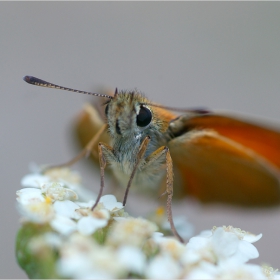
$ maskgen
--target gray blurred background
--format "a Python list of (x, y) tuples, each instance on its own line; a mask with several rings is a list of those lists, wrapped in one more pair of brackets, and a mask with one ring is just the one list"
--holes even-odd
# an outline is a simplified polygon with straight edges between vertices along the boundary
[[(0, 155), (1, 161), (1, 224), (0, 237), (1, 247), (0, 278), (26, 278), (25, 274), (17, 265), (14, 253), (15, 236), (20, 225), (16, 208), (15, 191), (21, 188), (20, 179), (29, 172), (28, 166), (31, 161), (39, 164), (60, 163), (69, 159), (77, 153), (71, 130), (71, 125), (85, 102), (93, 99), (78, 94), (47, 89), (31, 86), (22, 81), (23, 75), (33, 75), (52, 82), (77, 89), (96, 91), (101, 88), (138, 89), (146, 93), (152, 100), (166, 105), (185, 107), (200, 106), (240, 113), (280, 125), (280, 2), (176, 2), (80, 2), (0, 2), (0, 33), (1, 47), (0, 51), (1, 133)], [(187, 200), (174, 206), (174, 212), (186, 214), (198, 233), (203, 229), (209, 229), (213, 226), (232, 225), (256, 233), (264, 233), (263, 238), (256, 244), (261, 256), (255, 262), (259, 264), (266, 262), (280, 269), (279, 255), (280, 209), (252, 210), (221, 206), (203, 206), (193, 200)], [(126, 210), (138, 214), (154, 209), (156, 199), (131, 194)], [(84, 160), (75, 166), (83, 175), (85, 185), (96, 191), (98, 187), (98, 171), (93, 171)]]

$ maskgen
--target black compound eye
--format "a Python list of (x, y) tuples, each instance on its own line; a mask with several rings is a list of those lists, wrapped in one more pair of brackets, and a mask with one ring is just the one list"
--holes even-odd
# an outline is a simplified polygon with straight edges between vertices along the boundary
[(144, 127), (148, 125), (151, 121), (152, 119), (152, 115), (151, 111), (147, 108), (143, 106), (142, 107), (141, 105), (140, 110), (137, 116), (136, 121), (137, 125), (140, 127)]

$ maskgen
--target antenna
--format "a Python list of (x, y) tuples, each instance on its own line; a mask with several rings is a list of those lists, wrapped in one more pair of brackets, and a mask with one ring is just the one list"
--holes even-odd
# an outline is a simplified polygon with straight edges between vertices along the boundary
[(63, 90), (85, 94), (90, 95), (107, 98), (109, 99), (113, 99), (113, 96), (108, 95), (104, 94), (101, 94), (84, 91), (73, 89), (61, 86), (51, 83), (48, 82), (32, 76), (26, 76), (22, 78), (24, 81), (30, 84), (43, 87), (53, 88)]

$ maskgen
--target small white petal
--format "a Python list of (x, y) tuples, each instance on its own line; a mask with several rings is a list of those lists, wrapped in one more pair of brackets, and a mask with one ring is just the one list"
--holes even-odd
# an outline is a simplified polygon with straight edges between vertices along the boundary
[(117, 199), (112, 195), (105, 195), (100, 199), (100, 203), (102, 203), (107, 210), (111, 211), (115, 211), (123, 208), (124, 207), (122, 203), (121, 202), (117, 202)]
[(22, 204), (25, 205), (36, 202), (44, 202), (45, 200), (44, 196), (42, 194), (40, 189), (30, 188), (23, 188), (25, 189), (18, 190), (16, 193), (17, 197), (17, 201)]
[(157, 243), (161, 242), (161, 241), (164, 236), (164, 234), (160, 232), (154, 232), (152, 235), (152, 239)]
[(255, 235), (250, 233), (248, 233), (244, 236), (243, 240), (248, 242), (253, 243), (261, 239), (262, 235), (262, 234)]
[(78, 201), (74, 203), (78, 204), (81, 208), (90, 208), (94, 205), (95, 201), (94, 200), (89, 200), (88, 202), (84, 202)]
[(178, 263), (173, 260), (169, 255), (157, 255), (151, 262), (146, 270), (146, 276), (147, 278), (156, 279), (175, 279), (179, 278), (181, 271)]
[(182, 257), (183, 253), (186, 252), (186, 248), (184, 244), (183, 244), (173, 237), (163, 237), (165, 238), (161, 238), (160, 242), (158, 242), (160, 249), (160, 251), (166, 253), (170, 255), (173, 259), (178, 260)]
[(199, 265), (195, 267), (186, 275), (184, 279), (215, 279), (219, 278), (217, 276), (218, 271), (217, 266), (214, 265), (210, 263), (203, 261), (199, 264)]
[(259, 257), (259, 255), (258, 251), (254, 245), (248, 242), (241, 240), (238, 245), (238, 249), (236, 253), (232, 258), (237, 263), (244, 263), (251, 259), (254, 259)]
[(55, 201), (53, 205), (55, 211), (58, 215), (68, 217), (68, 218), (79, 219), (79, 214), (74, 210), (79, 209), (79, 206), (73, 202), (69, 200), (65, 200), (63, 201)]
[(208, 246), (208, 245), (210, 241), (209, 239), (199, 236), (194, 236), (196, 237), (192, 237), (187, 244), (186, 247), (188, 249), (198, 250), (204, 247)]
[(62, 216), (56, 215), (56, 216), (50, 223), (51, 227), (60, 233), (64, 235), (67, 235), (75, 231), (77, 226), (75, 222), (69, 218)]
[(76, 252), (76, 254), (74, 254), (70, 252), (70, 255), (68, 256), (63, 257), (58, 260), (57, 267), (57, 271), (62, 275), (68, 278), (84, 279), (92, 270), (92, 266), (91, 261), (88, 255), (84, 254), (81, 253), (83, 252)]
[(201, 260), (202, 258), (200, 254), (194, 250), (186, 250), (182, 256), (181, 259), (184, 264), (189, 265), (194, 264)]
[(157, 228), (155, 224), (149, 221), (142, 218), (127, 218), (118, 220), (118, 222), (113, 224), (110, 232), (109, 233), (107, 238), (108, 244), (113, 244), (118, 246), (122, 244), (127, 245), (137, 246), (141, 246), (146, 240), (150, 238)]
[(77, 224), (77, 228), (79, 232), (85, 235), (90, 235), (96, 231), (97, 229), (105, 227), (107, 225), (108, 221), (103, 219), (97, 219), (93, 217), (88, 216), (80, 219)]
[(130, 271), (141, 274), (144, 270), (146, 262), (146, 258), (144, 254), (139, 248), (130, 246), (123, 246), (118, 249), (117, 254), (118, 261), (129, 271)]
[(230, 263), (241, 264), (246, 262), (251, 259), (257, 258), (259, 255), (257, 250), (254, 245), (248, 242), (243, 240), (244, 236), (247, 233), (237, 228), (230, 227), (220, 227), (216, 228), (211, 239), (211, 243), (213, 247), (213, 251), (214, 251), (219, 263), (230, 262)]
[(261, 279), (266, 280), (271, 278), (267, 278), (263, 272), (262, 268), (260, 266), (253, 264), (235, 264), (231, 263), (231, 264), (224, 265), (219, 267), (219, 278), (222, 279)]
[(105, 195), (101, 197), (100, 202), (105, 203), (113, 203), (117, 202), (117, 200), (115, 196), (113, 195)]
[(219, 261), (222, 261), (230, 257), (234, 254), (236, 253), (238, 246), (240, 240), (238, 238), (235, 234), (230, 232), (226, 232), (221, 228), (217, 228), (214, 233), (212, 239), (213, 249)]
[(43, 201), (38, 201), (34, 202), (34, 200), (32, 203), (24, 204), (18, 204), (18, 208), (19, 212), (23, 215), (25, 219), (32, 222), (42, 224), (50, 221), (54, 216), (54, 211), (52, 206), (50, 203)]

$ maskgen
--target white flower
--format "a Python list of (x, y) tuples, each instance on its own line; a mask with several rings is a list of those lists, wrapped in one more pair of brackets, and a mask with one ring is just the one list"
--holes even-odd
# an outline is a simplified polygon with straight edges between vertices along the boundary
[(267, 265), (263, 265), (262, 268), (263, 273), (265, 274), (268, 279), (280, 279), (280, 274), (278, 270), (279, 269), (273, 269), (273, 267)]
[(184, 279), (192, 279), (190, 280), (199, 279), (215, 279), (219, 278), (217, 276), (218, 271), (217, 266), (208, 262), (202, 261), (198, 264), (198, 265), (192, 268), (187, 273), (184, 277)]
[(55, 182), (53, 183), (47, 183), (41, 186), (42, 193), (47, 196), (48, 196), (54, 201), (60, 200), (58, 201), (67, 200), (77, 200), (78, 198), (78, 196), (73, 190), (63, 187), (64, 186), (60, 183)]
[[(89, 208), (80, 208), (79, 203), (75, 203), (71, 201), (57, 201), (52, 205), (56, 213), (56, 217), (50, 224), (55, 230), (65, 235), (70, 234), (76, 230), (85, 235), (90, 235), (100, 228), (105, 227), (108, 223), (110, 216), (109, 211), (105, 209), (97, 209), (93, 211)], [(84, 203), (82, 204), (88, 206), (88, 205)]]
[[(213, 251), (211, 242), (210, 237), (196, 236), (192, 238), (191, 238), (187, 244), (186, 247), (187, 250), (184, 253), (182, 259), (186, 264), (194, 264), (198, 263), (202, 261), (206, 261), (212, 263), (216, 263), (216, 257)], [(212, 234), (210, 230), (209, 232)]]
[(119, 248), (116, 253), (118, 261), (125, 267), (127, 271), (130, 271), (134, 273), (142, 274), (145, 269), (146, 263), (146, 257), (139, 247), (128, 246), (124, 245)]
[(48, 247), (59, 249), (62, 244), (62, 241), (61, 236), (53, 232), (46, 232), (46, 233), (32, 237), (29, 243), (28, 242), (28, 247), (32, 252), (33, 253), (37, 255), (44, 255), (45, 251)]
[(65, 186), (74, 191), (78, 194), (80, 200), (84, 201), (88, 201), (90, 199), (94, 199), (96, 198), (96, 194), (90, 190), (84, 188), (81, 184), (81, 179), (78, 173), (70, 170), (69, 168), (55, 168), (47, 170), (47, 171), (43, 174), (49, 177), (51, 181), (57, 181), (63, 183)]
[(266, 275), (263, 273), (263, 269), (259, 266), (254, 264), (235, 264), (231, 263), (219, 267), (218, 277), (216, 278), (223, 279), (267, 279)]
[(53, 229), (60, 233), (64, 235), (68, 235), (75, 231), (77, 229), (77, 225), (76, 222), (69, 218), (64, 216), (56, 215), (55, 218), (50, 221), (50, 224)]
[(47, 197), (50, 197), (53, 201), (60, 200), (76, 200), (78, 199), (78, 195), (72, 190), (66, 187), (64, 183), (63, 182), (55, 181), (51, 181), (49, 177), (43, 175), (37, 174), (31, 174), (24, 176), (21, 182), (22, 186), (28, 188), (36, 188), (40, 189), (42, 194)]
[(76, 204), (78, 204), (81, 208), (86, 209), (91, 209), (92, 207), (95, 203), (95, 202), (94, 200), (90, 200), (86, 202), (82, 201), (81, 203), (81, 201), (77, 201)]
[(105, 209), (109, 210), (110, 212), (114, 212), (119, 210), (125, 207), (123, 205), (121, 202), (117, 202), (117, 200), (115, 196), (111, 195), (105, 195), (103, 196), (102, 196), (99, 203), (102, 203)]
[(44, 223), (48, 222), (53, 218), (55, 214), (52, 206), (51, 201), (48, 197), (46, 198), (42, 195), (41, 191), (37, 189), (27, 188), (26, 189), (22, 189), (16, 192), (17, 196), (17, 201), (19, 202), (18, 207), (19, 210), (26, 220), (31, 221), (37, 223)]
[(151, 237), (153, 233), (157, 228), (155, 224), (141, 218), (127, 218), (125, 219), (119, 219), (113, 226), (107, 238), (108, 243), (117, 246), (124, 244), (134, 246), (141, 246), (147, 239)]
[[(97, 206), (96, 206), (94, 210), (105, 209), (111, 213), (112, 214), (113, 214), (124, 208), (123, 204), (121, 202), (117, 202), (117, 200), (115, 196), (113, 195), (105, 195), (100, 198), (100, 199)], [(87, 202), (77, 202), (77, 203), (81, 208), (88, 209), (90, 210), (95, 203), (95, 201), (94, 200), (90, 200)]]
[(214, 228), (212, 232), (210, 231), (206, 231), (202, 232), (199, 236), (191, 238), (189, 242), (186, 247), (190, 251), (185, 253), (185, 261), (193, 261), (191, 262), (199, 261), (201, 259), (209, 261), (213, 263), (218, 262), (216, 263), (230, 262), (239, 264), (244, 263), (251, 259), (257, 258), (259, 255), (257, 249), (249, 242), (245, 240), (249, 236), (251, 237), (247, 239), (252, 242), (258, 240), (261, 236), (260, 234), (253, 239), (251, 234), (249, 235), (245, 232), (235, 228), (231, 227), (220, 227), (218, 228)]
[(101, 274), (102, 273), (107, 273), (107, 275), (110, 275), (109, 279), (116, 278), (126, 278), (123, 276), (127, 276), (127, 272), (124, 265), (120, 263), (116, 253), (113, 248), (106, 246), (102, 246), (104, 247), (100, 247), (92, 254), (90, 259), (92, 264), (92, 271), (96, 273), (97, 272)]
[(177, 260), (179, 260), (183, 254), (186, 250), (186, 249), (185, 245), (181, 243), (176, 239), (173, 237), (163, 237), (159, 235), (154, 235), (153, 238), (155, 242), (159, 245), (160, 251), (162, 253), (166, 254), (170, 254), (171, 257)]
[[(32, 174), (25, 176), (22, 180), (22, 184), (25, 188), (17, 191), (18, 208), (25, 219), (33, 223), (46, 224), (49, 231), (31, 237), (27, 245), (30, 253), (40, 257), (54, 249), (57, 253), (57, 272), (61, 277), (68, 278), (97, 279), (142, 277), (147, 278), (173, 279), (177, 278), (186, 279), (280, 279), (280, 274), (271, 267), (246, 264), (247, 261), (258, 257), (258, 252), (253, 243), (259, 240), (263, 235), (255, 235), (231, 226), (215, 227), (211, 230), (204, 231), (192, 238), (186, 245), (181, 243), (173, 237), (165, 237), (163, 233), (157, 232), (157, 225), (164, 230), (170, 230), (170, 226), (166, 219), (163, 208), (158, 208), (153, 218), (155, 222), (151, 222), (145, 219), (129, 217), (122, 204), (112, 195), (104, 195), (92, 212), (92, 207), (95, 203), (94, 198), (86, 193), (81, 186), (79, 177), (67, 169), (56, 169), (47, 171), (44, 175), (38, 174)], [(193, 228), (187, 221), (185, 217), (174, 217), (175, 226), (179, 233), (186, 238), (192, 234)], [(82, 201), (78, 197), (77, 192), (83, 193)]]
[[(109, 210), (102, 208), (106, 206), (111, 211), (118, 211), (120, 206), (117, 201), (115, 197), (111, 195), (107, 196), (101, 197), (101, 201), (92, 212), (91, 208), (94, 203), (93, 201), (85, 202), (79, 202), (75, 203), (71, 201), (67, 200), (61, 201), (56, 201), (53, 205), (55, 211), (58, 216), (51, 222), (51, 226), (56, 230), (61, 233), (66, 235), (76, 230), (78, 230), (81, 234), (86, 235), (91, 235), (97, 230), (106, 226), (110, 218), (110, 214)], [(77, 220), (77, 224), (72, 220), (71, 219)]]
[(152, 237), (151, 238), (157, 243), (159, 243), (162, 239), (164, 236), (164, 234), (160, 232), (153, 232)]
[(69, 238), (62, 246), (60, 250), (60, 254), (61, 256), (57, 263), (57, 270), (59, 274), (65, 277), (74, 278), (83, 278), (86, 274), (91, 272), (91, 261), (89, 257), (91, 253), (97, 249), (97, 246), (94, 241), (90, 238), (85, 237), (74, 232)]
[(75, 219), (79, 219), (80, 217), (76, 210), (80, 208), (77, 204), (73, 202), (68, 200), (63, 200), (65, 201), (55, 201), (53, 205), (53, 207), (56, 213), (57, 214), (61, 216), (62, 216)]
[(50, 178), (47, 176), (45, 176), (40, 174), (34, 173), (36, 174), (29, 174), (24, 176), (21, 181), (21, 185), (24, 187), (28, 187), (41, 188), (41, 186), (45, 184), (50, 182)]
[[(251, 259), (258, 258), (259, 256), (258, 249), (257, 251), (256, 247), (249, 242), (242, 239), (246, 236), (246, 232), (241, 237), (239, 230), (237, 234), (236, 230), (232, 230), (232, 226), (229, 231), (227, 226), (222, 228), (215, 229), (213, 234), (212, 241), (214, 251), (217, 257), (219, 262), (226, 262), (228, 261), (239, 264), (244, 263)], [(254, 239), (258, 240), (259, 238)], [(251, 237), (249, 240), (251, 241)]]
[[(235, 228), (232, 226), (223, 226), (223, 230), (227, 232), (231, 232), (235, 234), (241, 240), (247, 241), (248, 242), (253, 243), (259, 240), (262, 236), (262, 234), (260, 234), (256, 235), (249, 232), (244, 231), (239, 228)], [(215, 227), (212, 229), (214, 230), (217, 228)]]
[(167, 254), (162, 254), (164, 255), (158, 255), (152, 259), (148, 266), (146, 270), (145, 276), (148, 278), (153, 279), (177, 279), (179, 278), (181, 273), (182, 273), (181, 268), (178, 262), (174, 260), (171, 256)]
[(99, 219), (91, 216), (87, 216), (80, 219), (77, 224), (77, 228), (79, 232), (85, 235), (90, 235), (96, 231), (97, 229), (105, 227), (108, 223), (108, 220), (104, 219)]
[(90, 279), (112, 279), (118, 277), (124, 277), (126, 272), (124, 268), (118, 261), (117, 255), (111, 248), (107, 247), (102, 247), (95, 243), (93, 239), (79, 234), (75, 233), (65, 243), (61, 248), (60, 255), (61, 253), (61, 257), (58, 261), (57, 265), (57, 269), (58, 273), (65, 277), (71, 278)]
[(89, 203), (77, 203), (82, 207), (76, 211), (79, 216), (80, 216), (80, 220), (78, 221), (77, 228), (79, 232), (85, 235), (90, 235), (96, 231), (97, 229), (105, 227), (107, 225), (110, 218), (110, 214), (108, 210), (101, 207), (104, 205), (100, 202), (92, 212), (91, 208), (94, 203), (95, 202), (90, 201)]
[(37, 202), (44, 202), (45, 200), (44, 196), (43, 196), (41, 191), (38, 189), (29, 188), (25, 188), (25, 189), (18, 190), (16, 193), (17, 197), (17, 201), (22, 204), (25, 205)]
[[(17, 200), (19, 203), (18, 208), (20, 212), (24, 215), (27, 220), (32, 221), (38, 223), (45, 223), (51, 221), (55, 216), (55, 214), (71, 218), (79, 219), (79, 215), (74, 211), (80, 207), (69, 200), (60, 201), (56, 201), (56, 199), (63, 199), (68, 196), (67, 193), (74, 193), (72, 190), (66, 189), (55, 183), (45, 183), (41, 189), (35, 188), (25, 188), (20, 190), (16, 192), (17, 196)], [(28, 176), (24, 181), (27, 181), (32, 177)], [(33, 185), (39, 184), (38, 181)]]
[[(53, 197), (54, 200), (62, 200), (66, 199), (73, 200), (79, 199), (85, 201), (89, 199), (95, 199), (96, 195), (91, 191), (84, 188), (80, 185), (80, 178), (77, 173), (71, 171), (67, 168), (56, 168), (48, 170), (43, 174), (36, 173), (25, 175), (21, 181), (22, 186), (24, 187), (43, 188), (42, 192), (46, 192), (48, 190), (49, 194)], [(50, 190), (47, 189), (51, 188)]]

